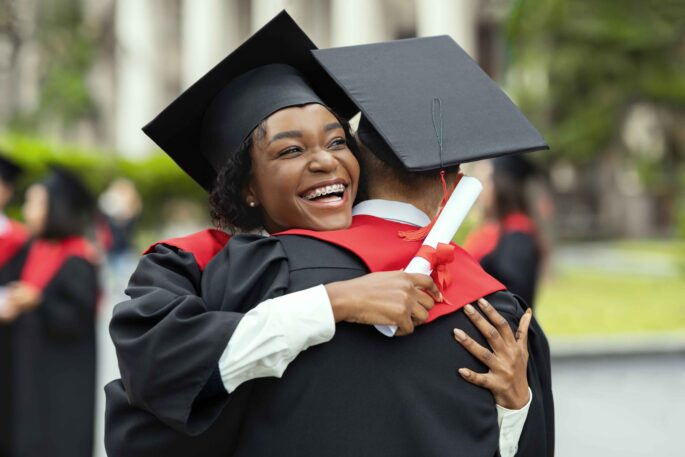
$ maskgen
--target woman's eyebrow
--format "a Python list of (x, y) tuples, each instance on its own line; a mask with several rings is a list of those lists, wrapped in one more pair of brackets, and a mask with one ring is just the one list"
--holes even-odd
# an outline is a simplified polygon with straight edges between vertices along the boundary
[(274, 135), (269, 141), (269, 145), (275, 141), (276, 141), (283, 138), (299, 138), (303, 136), (302, 132), (298, 130), (292, 130), (290, 131), (286, 131), (280, 132)]
[(330, 123), (325, 126), (324, 127), (324, 132), (326, 132), (340, 128), (342, 128), (342, 125), (338, 122), (333, 122), (335, 123)]

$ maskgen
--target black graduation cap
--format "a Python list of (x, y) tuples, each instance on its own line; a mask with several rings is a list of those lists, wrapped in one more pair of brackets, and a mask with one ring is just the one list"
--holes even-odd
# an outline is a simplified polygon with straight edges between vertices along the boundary
[(531, 161), (521, 155), (513, 155), (500, 157), (493, 160), (494, 175), (507, 175), (519, 180), (524, 180), (532, 175), (536, 173), (536, 167)]
[(359, 133), (362, 142), (376, 136), (376, 144), (369, 147), (384, 161), (393, 153), (409, 171), (429, 170), (511, 153), (549, 149), (542, 137), (499, 87), (448, 35), (311, 51), (316, 59), (344, 90), (362, 112)]
[(0, 154), (0, 179), (6, 182), (10, 183), (14, 183), (23, 169), (13, 161), (8, 158), (5, 154)]
[(57, 198), (64, 202), (69, 209), (78, 212), (88, 212), (94, 209), (94, 198), (90, 191), (75, 173), (61, 166), (52, 164), (50, 167), (50, 172), (41, 183), (47, 188), (51, 198)]
[(230, 155), (236, 153), (240, 145), (261, 121), (273, 113), (283, 108), (311, 103), (325, 104), (342, 116), (350, 116), (356, 109), (342, 91), (318, 65), (310, 53), (316, 46), (284, 10), (184, 92), (143, 129), (182, 169), (207, 190), (211, 189), (217, 173)]

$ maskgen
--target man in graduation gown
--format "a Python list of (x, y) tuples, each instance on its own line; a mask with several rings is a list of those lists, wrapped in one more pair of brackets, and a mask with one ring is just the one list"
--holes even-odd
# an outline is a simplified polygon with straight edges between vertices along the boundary
[[(281, 379), (255, 378), (228, 389), (217, 362), (227, 339), (240, 323), (240, 316), (262, 301), (324, 283), (359, 276), (367, 272), (371, 261), (355, 249), (343, 250), (314, 233), (267, 238), (234, 237), (219, 255), (193, 255), (194, 248), (183, 249), (183, 241), (157, 244), (141, 263), (129, 289), (137, 303), (125, 306), (111, 328), (113, 338), (131, 349), (139, 342), (130, 325), (143, 317), (137, 310), (155, 313), (154, 320), (164, 319), (177, 329), (173, 322), (201, 309), (210, 311), (207, 318), (193, 319), (176, 341), (163, 341), (147, 333), (145, 351), (164, 348), (166, 361), (128, 365), (119, 361), (123, 373), (134, 373), (144, 381), (135, 384), (136, 392), (124, 392), (120, 381), (108, 385), (107, 446), (110, 455), (137, 455), (162, 449), (176, 456), (189, 449), (210, 450), (222, 441), (215, 433), (225, 433), (223, 446), (212, 455), (352, 455), (443, 455), (448, 451), (465, 455), (496, 455), (500, 436), (495, 405), (491, 393), (460, 380), (454, 372), (463, 365), (482, 372), (485, 368), (452, 339), (452, 329), (457, 325), (482, 344), (486, 343), (462, 312), (453, 312), (419, 328), (411, 338), (388, 340), (371, 327), (341, 324), (336, 327), (334, 339), (299, 354)], [(544, 334), (531, 339), (531, 365), (528, 377), (533, 392), (529, 419), (519, 446), (528, 455), (551, 455), (551, 433), (547, 428), (551, 404), (547, 403), (548, 355)], [(381, 212), (369, 216), (371, 234), (381, 228), (391, 242), (386, 256), (388, 265), (405, 263), (413, 254), (404, 248), (399, 256), (391, 249), (406, 241), (387, 236), (426, 222), (418, 219), (384, 222)], [(514, 324), (523, 310), (512, 296), (495, 288), (486, 296)], [(143, 282), (155, 270), (155, 287), (169, 294), (155, 293), (157, 299), (176, 301), (179, 307), (165, 311), (147, 301)], [(185, 339), (192, 333), (202, 336), (207, 348), (196, 352), (197, 342)], [(180, 432), (155, 424), (146, 409)], [(132, 413), (126, 399), (135, 398), (144, 408)], [(428, 187), (424, 185), (405, 196), (410, 203)], [(168, 390), (171, 381), (186, 378), (188, 385)], [(429, 168), (440, 168), (443, 162), (433, 157)], [(443, 163), (448, 166), (456, 163), (452, 158)], [(187, 378), (178, 374), (196, 373)]]

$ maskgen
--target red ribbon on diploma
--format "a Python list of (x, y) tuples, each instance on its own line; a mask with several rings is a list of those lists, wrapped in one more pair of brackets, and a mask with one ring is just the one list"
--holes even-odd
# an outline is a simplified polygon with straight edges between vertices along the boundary
[(448, 287), (452, 281), (452, 275), (447, 266), (454, 258), (454, 246), (450, 244), (438, 243), (436, 248), (423, 244), (415, 256), (420, 257), (429, 262), (437, 283), (441, 291)]

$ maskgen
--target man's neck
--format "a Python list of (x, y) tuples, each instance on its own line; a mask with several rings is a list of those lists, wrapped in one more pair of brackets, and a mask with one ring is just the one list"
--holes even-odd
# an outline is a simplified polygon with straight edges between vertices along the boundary
[(433, 189), (423, 189), (419, 186), (410, 194), (403, 192), (394, 191), (388, 188), (370, 189), (368, 193), (370, 199), (377, 199), (395, 201), (406, 203), (414, 206), (426, 214), (430, 219), (434, 218), (439, 207), (440, 197), (436, 197)]

